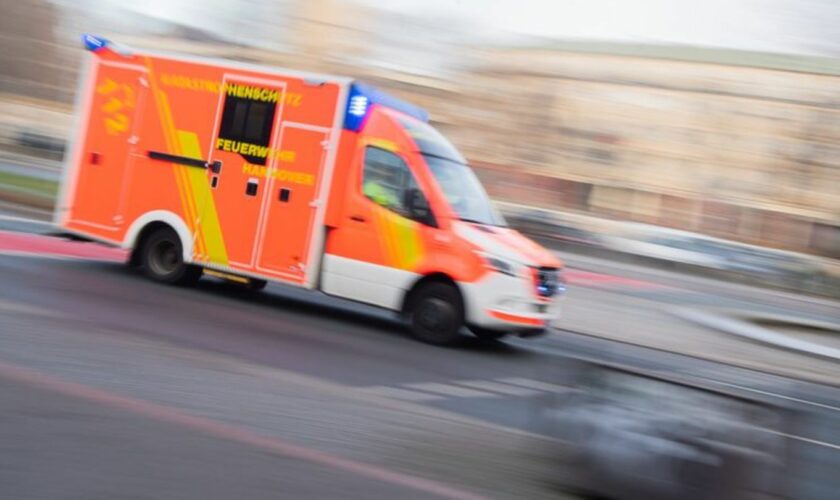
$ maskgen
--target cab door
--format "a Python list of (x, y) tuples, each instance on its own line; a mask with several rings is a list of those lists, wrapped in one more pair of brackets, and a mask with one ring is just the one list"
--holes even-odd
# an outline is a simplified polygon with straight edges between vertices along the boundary
[(286, 86), (284, 81), (225, 74), (219, 103), (209, 159), (208, 180), (216, 208), (220, 232), (223, 236), (227, 262), (215, 262), (207, 255), (204, 260), (245, 271), (253, 271), (256, 266), (257, 241), (260, 230), (260, 223), (266, 210), (269, 196), (268, 179), (277, 162), (277, 145)]
[[(437, 229), (433, 214), (428, 208), (428, 203), (405, 159), (398, 152), (367, 145), (362, 152), (363, 156), (360, 174), (348, 196), (344, 221), (333, 237), (324, 276), (323, 290), (328, 293), (392, 309), (397, 309), (404, 292), (416, 278), (429, 249), (426, 244)], [(418, 216), (418, 207), (426, 207), (425, 217)]]
[(78, 158), (75, 186), (68, 200), (68, 225), (109, 238), (116, 238), (125, 223), (124, 216), (125, 203), (137, 151), (142, 118), (142, 111), (148, 85), (146, 78), (146, 70), (143, 66), (117, 65), (104, 61), (99, 63), (92, 89), (89, 121)]

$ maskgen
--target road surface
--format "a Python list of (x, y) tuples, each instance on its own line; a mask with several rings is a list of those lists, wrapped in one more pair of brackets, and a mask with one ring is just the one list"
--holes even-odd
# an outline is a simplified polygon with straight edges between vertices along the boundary
[(608, 273), (588, 271), (598, 264), (581, 258), (572, 272), (566, 316), (549, 337), (489, 344), (470, 339), (451, 350), (412, 341), (391, 315), (357, 304), (272, 284), (261, 294), (206, 278), (194, 290), (155, 285), (125, 268), (121, 251), (7, 230), (0, 233), (0, 483), (10, 498), (123, 497), (231, 498), (307, 497), (556, 498), (559, 492), (551, 483), (551, 463), (538, 453), (551, 440), (533, 425), (543, 399), (568, 390), (561, 381), (569, 356), (598, 359), (666, 373), (680, 373), (793, 408), (801, 416), (789, 439), (796, 464), (789, 472), (795, 498), (830, 498), (840, 487), (840, 389), (831, 385), (840, 370), (836, 365), (757, 345), (684, 323), (667, 312), (672, 307), (732, 307), (794, 312), (812, 317), (838, 318), (836, 303), (605, 264)]

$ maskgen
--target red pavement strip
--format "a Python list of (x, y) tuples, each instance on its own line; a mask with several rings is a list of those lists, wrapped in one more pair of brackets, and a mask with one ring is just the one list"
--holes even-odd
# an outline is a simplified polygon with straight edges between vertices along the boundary
[(48, 257), (81, 259), (105, 261), (124, 262), (127, 258), (127, 251), (122, 249), (107, 246), (95, 243), (74, 241), (61, 238), (34, 234), (5, 231), (0, 231), (0, 254), (26, 255)]
[(0, 376), (22, 383), (120, 410), (201, 432), (217, 438), (236, 442), (278, 454), (345, 471), (369, 478), (450, 499), (463, 500), (478, 500), (484, 497), (434, 481), (340, 457), (278, 439), (261, 435), (210, 419), (194, 416), (166, 406), (131, 398), (77, 383), (68, 381), (13, 364), (0, 362)]
[(613, 275), (592, 272), (580, 270), (569, 269), (565, 273), (568, 283), (574, 285), (585, 287), (598, 288), (610, 288), (615, 287), (630, 288), (640, 290), (652, 290), (670, 288), (661, 284)]
[[(127, 250), (115, 248), (95, 243), (74, 241), (61, 238), (34, 234), (4, 231), (0, 231), (0, 254), (60, 258), (123, 262), (127, 259)], [(618, 287), (645, 290), (662, 289), (667, 287), (659, 284), (611, 275), (570, 269), (565, 272), (568, 283), (576, 286), (598, 288), (609, 288)]]

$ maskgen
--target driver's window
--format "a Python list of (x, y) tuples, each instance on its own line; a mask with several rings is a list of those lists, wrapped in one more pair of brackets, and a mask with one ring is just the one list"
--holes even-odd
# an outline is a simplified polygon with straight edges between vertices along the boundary
[(407, 218), (417, 219), (416, 215), (419, 209), (425, 207), (428, 212), (428, 204), (408, 166), (402, 158), (388, 151), (374, 147), (366, 147), (362, 187), (364, 195), (375, 203), (396, 213)]

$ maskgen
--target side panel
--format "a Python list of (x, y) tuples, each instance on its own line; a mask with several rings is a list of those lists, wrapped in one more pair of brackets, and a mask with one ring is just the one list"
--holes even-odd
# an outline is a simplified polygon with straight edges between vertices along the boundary
[[(348, 81), (322, 79), (314, 75), (248, 66), (226, 61), (196, 61), (185, 58), (143, 54), (121, 55), (105, 49), (90, 56), (77, 110), (79, 132), (74, 139), (62, 186), (62, 201), (56, 212), (56, 222), (69, 230), (106, 241), (130, 246), (140, 229), (138, 223), (151, 221), (152, 214), (167, 214), (168, 220), (177, 220), (187, 238), (188, 259), (213, 268), (311, 286), (316, 285), (324, 236), (324, 214), (339, 142)], [(239, 111), (233, 109), (227, 124), (223, 123), (225, 104), (230, 95), (248, 111), (254, 102), (273, 101), (275, 115), (242, 122)], [(248, 138), (260, 128), (269, 134), (264, 145)], [(221, 169), (207, 168), (219, 159)], [(280, 201), (281, 189), (291, 194)], [(253, 196), (249, 184), (257, 185)]]
[(147, 91), (146, 69), (142, 66), (95, 60), (92, 69), (93, 75), (89, 83), (87, 103), (87, 125), (78, 141), (72, 159), (73, 163), (71, 186), (62, 201), (64, 205), (64, 227), (85, 232), (104, 239), (119, 241), (126, 227), (126, 203), (138, 148), (138, 138), (142, 128)]

